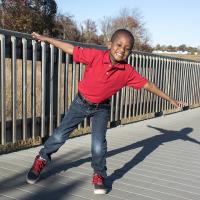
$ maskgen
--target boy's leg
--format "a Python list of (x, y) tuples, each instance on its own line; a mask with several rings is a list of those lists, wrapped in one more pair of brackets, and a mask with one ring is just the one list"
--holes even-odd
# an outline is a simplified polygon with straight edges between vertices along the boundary
[(84, 113), (83, 109), (76, 100), (76, 98), (72, 103), (67, 113), (63, 119), (59, 127), (55, 129), (53, 133), (47, 140), (44, 145), (44, 148), (41, 149), (39, 153), (42, 158), (48, 161), (50, 161), (51, 157), (51, 154), (56, 152), (65, 142), (69, 137), (69, 135), (78, 125), (84, 119), (86, 115)]
[(86, 116), (84, 111), (84, 107), (81, 104), (77, 96), (74, 101), (72, 103), (67, 113), (63, 119), (60, 125), (53, 133), (44, 144), (44, 148), (41, 149), (38, 156), (36, 156), (34, 163), (27, 175), (26, 180), (27, 178), (27, 182), (32, 184), (36, 182), (39, 178), (41, 172), (47, 163), (47, 162), (51, 160), (51, 154), (57, 151), (65, 142), (68, 138), (71, 131), (73, 131), (84, 118)]
[(50, 161), (51, 157), (51, 154), (56, 152), (65, 142), (69, 137), (69, 135), (76, 127), (77, 129), (78, 124), (83, 120), (85, 116), (81, 111), (77, 109), (77, 107), (72, 104), (69, 109), (69, 110), (63, 119), (59, 127), (56, 128), (53, 133), (47, 140), (44, 144), (44, 147), (39, 151), (40, 156), (46, 160)]
[(94, 191), (95, 194), (104, 194), (108, 191), (107, 190), (105, 186), (104, 180), (107, 175), (106, 172), (107, 168), (106, 167), (106, 162), (107, 144), (106, 137), (107, 125), (109, 120), (110, 112), (108, 109), (99, 109), (101, 110), (97, 110), (97, 111), (92, 118), (92, 162), (91, 164), (94, 171), (93, 177)]

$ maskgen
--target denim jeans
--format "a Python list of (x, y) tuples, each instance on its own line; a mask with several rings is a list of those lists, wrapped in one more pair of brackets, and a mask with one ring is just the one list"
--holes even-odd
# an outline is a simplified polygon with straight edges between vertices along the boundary
[(45, 143), (43, 148), (39, 151), (40, 156), (48, 161), (52, 160), (51, 159), (51, 154), (56, 152), (65, 142), (69, 138), (69, 134), (76, 128), (80, 122), (84, 120), (85, 117), (91, 117), (92, 122), (91, 131), (92, 143), (91, 147), (92, 159), (91, 165), (95, 172), (105, 177), (106, 175), (106, 160), (107, 146), (106, 137), (107, 125), (109, 120), (110, 114), (110, 103), (101, 104), (96, 108), (87, 104), (77, 95), (76, 96), (70, 107), (68, 111), (64, 117), (59, 127), (55, 129), (52, 135), (48, 139)]

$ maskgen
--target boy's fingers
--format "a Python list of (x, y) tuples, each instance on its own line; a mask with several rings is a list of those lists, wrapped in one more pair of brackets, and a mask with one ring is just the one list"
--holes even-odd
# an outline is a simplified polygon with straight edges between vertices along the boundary
[(185, 106), (187, 105), (187, 103), (180, 101), (174, 101), (172, 104), (178, 108), (182, 108), (180, 107)]
[(34, 32), (31, 34), (33, 38), (36, 38), (40, 36), (41, 35), (35, 32)]
[(185, 106), (189, 105), (188, 104), (188, 103), (180, 101), (179, 100), (179, 104)]
[(188, 106), (188, 103), (180, 101), (177, 102), (178, 108), (180, 108), (184, 106)]

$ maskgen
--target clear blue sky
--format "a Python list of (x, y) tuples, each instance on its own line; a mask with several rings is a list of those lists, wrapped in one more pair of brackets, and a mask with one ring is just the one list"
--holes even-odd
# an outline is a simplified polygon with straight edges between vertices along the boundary
[(115, 16), (119, 14), (120, 9), (125, 8), (133, 9), (137, 8), (142, 16), (145, 23), (146, 28), (150, 34), (151, 42), (152, 45), (160, 44), (163, 45), (172, 45), (177, 46), (182, 44), (186, 44), (187, 46), (200, 47), (200, 0), (56, 0), (58, 7), (58, 12), (61, 12), (63, 14), (68, 13), (74, 16), (73, 20), (74, 19), (78, 24), (82, 22), (87, 19), (91, 19), (95, 21), (97, 26), (104, 17)]

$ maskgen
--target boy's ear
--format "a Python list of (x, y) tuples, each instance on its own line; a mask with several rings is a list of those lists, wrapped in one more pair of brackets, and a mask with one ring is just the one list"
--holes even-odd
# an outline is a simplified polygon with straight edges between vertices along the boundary
[(106, 43), (108, 44), (106, 45), (108, 49), (111, 49), (111, 46), (112, 42), (110, 41)]

